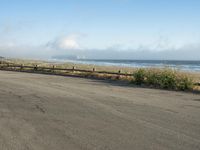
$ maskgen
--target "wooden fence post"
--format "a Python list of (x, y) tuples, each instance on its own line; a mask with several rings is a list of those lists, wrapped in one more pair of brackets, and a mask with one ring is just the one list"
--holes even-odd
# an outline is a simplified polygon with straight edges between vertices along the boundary
[(55, 68), (54, 64), (52, 70), (53, 72), (54, 73)]
[(75, 70), (76, 68), (74, 65), (72, 69), (74, 73)]
[(3, 68), (3, 61), (1, 61), (0, 69), (1, 68)]
[(117, 79), (120, 79), (121, 75), (119, 74), (121, 74), (121, 70), (119, 70), (118, 73)]
[(34, 70), (35, 71), (39, 70), (38, 69), (38, 65), (35, 65)]
[(23, 68), (23, 64), (21, 64), (20, 69), (22, 72)]

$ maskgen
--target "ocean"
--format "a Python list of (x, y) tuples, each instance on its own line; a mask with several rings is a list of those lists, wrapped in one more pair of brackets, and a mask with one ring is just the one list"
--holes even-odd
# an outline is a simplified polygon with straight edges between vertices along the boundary
[(183, 71), (200, 72), (200, 61), (189, 61), (171, 60), (102, 60), (104, 59), (100, 60), (90, 59), (91, 60), (84, 59), (81, 59), (77, 60), (58, 60), (56, 61), (69, 62), (85, 64), (91, 64), (105, 66), (121, 66), (126, 67), (143, 68), (162, 68), (167, 67)]

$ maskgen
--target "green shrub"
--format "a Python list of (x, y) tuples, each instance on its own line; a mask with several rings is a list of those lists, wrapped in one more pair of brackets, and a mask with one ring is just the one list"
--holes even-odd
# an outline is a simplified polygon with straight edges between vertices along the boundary
[(160, 87), (166, 89), (176, 89), (176, 75), (174, 71), (170, 70), (164, 70), (161, 74), (160, 83)]
[(160, 87), (160, 80), (161, 76), (160, 72), (155, 72), (155, 70), (148, 70), (147, 74), (146, 75), (146, 84), (150, 86), (159, 87)]
[(178, 78), (178, 82), (177, 86), (178, 90), (184, 90), (193, 89), (194, 84), (192, 80), (191, 78), (190, 80), (190, 78), (186, 76), (183, 76)]
[(145, 82), (146, 73), (144, 69), (140, 69), (136, 71), (133, 75), (134, 78), (133, 82), (138, 85), (144, 84)]
[(166, 89), (177, 90), (189, 90), (193, 88), (193, 83), (191, 79), (186, 75), (182, 73), (175, 71), (172, 69), (138, 69), (133, 75), (133, 79), (132, 83), (139, 85), (143, 85), (142, 84), (153, 87)]

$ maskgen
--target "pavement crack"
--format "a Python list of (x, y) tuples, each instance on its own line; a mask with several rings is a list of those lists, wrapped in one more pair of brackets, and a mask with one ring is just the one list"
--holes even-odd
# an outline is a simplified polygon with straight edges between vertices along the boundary
[(45, 113), (47, 111), (43, 110), (45, 109), (40, 106), (36, 104), (35, 106), (37, 110), (38, 110), (42, 113)]

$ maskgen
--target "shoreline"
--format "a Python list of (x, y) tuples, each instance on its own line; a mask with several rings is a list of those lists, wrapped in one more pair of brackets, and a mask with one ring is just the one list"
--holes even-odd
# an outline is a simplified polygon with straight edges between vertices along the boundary
[(117, 80), (121, 80), (133, 84), (141, 86), (148, 88), (163, 89), (167, 90), (184, 91), (198, 92), (199, 94), (200, 88), (200, 73), (187, 72), (169, 68), (170, 67), (160, 68), (134, 68), (130, 67), (108, 66), (104, 66), (80, 64), (68, 62), (64, 63), (38, 60), (16, 59), (5, 59), (1, 63), (1, 70), (13, 71), (24, 72), (35, 73), (55, 75), (67, 76), (71, 76), (97, 79), (112, 80), (116, 81)]
[(66, 63), (83, 64), (87, 65), (106, 66), (120, 67), (129, 68), (160, 68), (160, 69), (164, 68), (164, 67), (178, 70), (188, 72), (194, 72), (200, 73), (200, 61), (196, 60), (190, 61), (192, 60), (118, 60), (96, 59), (98, 60), (92, 59), (86, 59), (68, 60), (64, 60), (54, 59), (52, 60), (48, 60), (51, 61), (61, 63)]
[(94, 68), (99, 71), (103, 71), (118, 72), (119, 70), (123, 73), (133, 73), (134, 71), (142, 68), (143, 69), (158, 69), (156, 70), (163, 69), (171, 69), (179, 72), (182, 73), (186, 74), (193, 78), (195, 82), (200, 82), (200, 72), (196, 71), (188, 71), (177, 69), (171, 68), (167, 66), (159, 67), (146, 67), (148, 68), (142, 67), (130, 67), (113, 65), (106, 65), (92, 64), (88, 64), (72, 62), (53, 61), (49, 60), (41, 60), (23, 59), (4, 59), (7, 60), (9, 62), (17, 64), (30, 65), (38, 65), (46, 67), (53, 66), (53, 65), (57, 67), (66, 68), (71, 68), (75, 67), (78, 69), (92, 70)]

